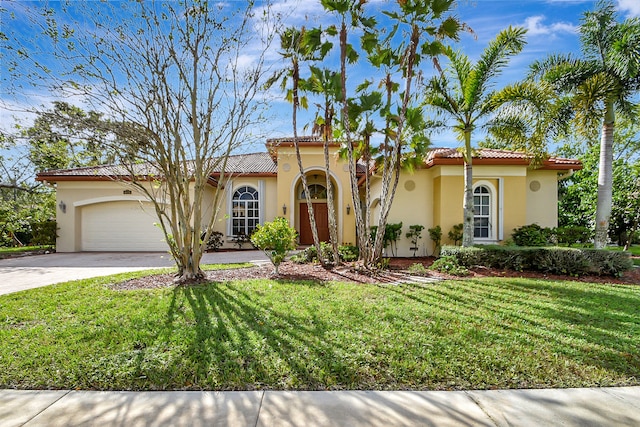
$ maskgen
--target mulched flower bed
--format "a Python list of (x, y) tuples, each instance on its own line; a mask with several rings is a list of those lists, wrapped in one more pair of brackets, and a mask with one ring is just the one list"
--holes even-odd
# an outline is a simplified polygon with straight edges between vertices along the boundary
[[(388, 270), (376, 275), (366, 274), (355, 270), (346, 265), (330, 270), (326, 270), (318, 264), (298, 264), (287, 262), (281, 264), (279, 277), (274, 276), (272, 265), (265, 265), (247, 268), (206, 271), (207, 281), (222, 282), (235, 280), (262, 279), (266, 278), (279, 280), (298, 281), (304, 280), (321, 282), (332, 281), (373, 284), (383, 284), (398, 283), (407, 273), (407, 268), (416, 262), (428, 267), (433, 263), (433, 258), (417, 258), (391, 258)], [(635, 268), (619, 278), (604, 276), (591, 276), (573, 277), (530, 272), (505, 271), (489, 268), (479, 267), (471, 270), (471, 276), (457, 277), (430, 271), (428, 277), (444, 279), (455, 279), (460, 280), (487, 277), (519, 277), (537, 279), (558, 280), (572, 280), (595, 283), (632, 284), (640, 285), (640, 268)], [(173, 274), (162, 274), (135, 279), (111, 285), (114, 289), (123, 290), (162, 288), (175, 286)]]

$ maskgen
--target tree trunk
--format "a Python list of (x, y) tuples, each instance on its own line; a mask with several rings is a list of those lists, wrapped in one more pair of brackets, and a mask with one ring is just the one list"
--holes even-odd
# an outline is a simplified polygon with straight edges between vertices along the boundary
[(300, 79), (299, 74), (299, 63), (294, 58), (293, 63), (293, 74), (292, 78), (293, 90), (293, 101), (292, 122), (294, 138), (294, 145), (296, 154), (296, 158), (304, 190), (306, 202), (314, 244), (318, 258), (318, 259), (324, 267), (327, 263), (322, 256), (322, 252), (317, 230), (317, 224), (315, 218), (312, 201), (310, 197), (306, 176), (302, 162), (298, 139), (297, 126), (297, 110), (299, 103), (299, 93), (298, 84)]
[[(346, 23), (343, 16), (340, 32), (340, 77), (342, 108), (342, 113), (341, 121), (345, 131), (347, 147), (347, 158), (349, 171), (351, 191), (359, 250), (359, 257), (358, 262), (363, 264), (367, 268), (369, 257), (370, 246), (369, 242), (368, 227), (370, 211), (369, 197), (369, 159), (365, 156), (366, 166), (366, 201), (363, 214), (360, 208), (360, 201), (357, 172), (356, 168), (357, 160), (354, 155), (353, 140), (351, 133), (351, 127), (349, 119), (349, 103), (346, 86), (347, 78), (346, 69), (347, 47), (347, 30)], [(367, 138), (364, 143), (368, 145), (369, 139)]]
[(612, 169), (613, 157), (613, 136), (615, 116), (613, 101), (609, 100), (606, 105), (606, 110), (601, 137), (598, 182), (594, 247), (600, 250), (606, 246), (608, 239), (608, 232), (612, 206), (612, 180), (613, 173)]
[(339, 251), (339, 247), (335, 209), (333, 185), (332, 185), (330, 173), (330, 160), (328, 148), (329, 140), (326, 130), (323, 137), (324, 143), (324, 149), (325, 171), (327, 191), (328, 220), (329, 224), (329, 234), (332, 246), (333, 258), (333, 265), (340, 265)]
[(464, 168), (464, 183), (463, 220), (463, 234), (462, 247), (471, 247), (474, 243), (474, 214), (473, 191), (473, 183), (472, 160), (473, 154), (471, 146), (471, 132), (466, 130), (464, 135), (465, 139)]

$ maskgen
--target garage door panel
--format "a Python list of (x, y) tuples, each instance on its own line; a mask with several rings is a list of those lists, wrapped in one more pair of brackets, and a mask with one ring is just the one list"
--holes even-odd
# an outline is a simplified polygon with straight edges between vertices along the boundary
[(168, 248), (161, 230), (153, 224), (159, 221), (151, 204), (132, 201), (100, 203), (83, 207), (81, 217), (82, 251), (166, 251)]

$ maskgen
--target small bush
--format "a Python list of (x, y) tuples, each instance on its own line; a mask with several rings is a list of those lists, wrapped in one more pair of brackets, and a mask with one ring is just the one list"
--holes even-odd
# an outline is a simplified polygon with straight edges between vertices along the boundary
[[(205, 245), (206, 250), (213, 251), (217, 251), (223, 244), (223, 233), (217, 231), (213, 231), (210, 236)], [(205, 236), (205, 232), (201, 237), (203, 240)]]
[[(309, 263), (318, 261), (317, 251), (315, 246), (310, 246), (299, 253), (291, 257), (291, 261), (300, 264)], [(340, 260), (344, 262), (349, 262), (357, 260), (359, 256), (359, 248), (351, 245), (343, 245), (338, 248), (339, 252)], [(331, 245), (326, 242), (321, 242), (321, 252), (324, 259), (330, 262), (333, 262), (333, 251)]]
[(611, 251), (591, 249), (582, 249), (581, 252), (585, 255), (589, 262), (589, 271), (595, 274), (617, 276), (619, 276), (626, 271), (634, 267), (633, 261), (628, 253), (616, 251)]
[[(390, 246), (391, 254), (395, 256), (397, 253), (397, 240), (401, 237), (402, 233), (402, 229), (403, 223), (401, 222), (396, 224), (386, 224), (384, 233), (383, 238), (383, 248), (385, 249)], [(375, 242), (378, 226), (370, 226), (370, 241)]]
[(359, 256), (359, 249), (357, 246), (349, 245), (343, 245), (339, 247), (339, 254), (342, 262), (349, 262), (356, 261)]
[(434, 246), (434, 250), (433, 255), (437, 257), (439, 255), (441, 247), (442, 237), (442, 231), (441, 227), (438, 225), (436, 226), (428, 229), (428, 231), (430, 238), (433, 242)]
[(456, 257), (450, 256), (444, 256), (434, 261), (434, 262), (429, 269), (443, 273), (450, 274), (456, 276), (465, 276), (469, 274), (469, 270), (464, 266), (459, 263)]
[(591, 240), (591, 231), (587, 227), (579, 226), (566, 226), (564, 227), (558, 227), (555, 231), (556, 236), (559, 244), (566, 244), (570, 246), (577, 243), (585, 243)]
[(462, 240), (463, 236), (463, 227), (464, 227), (462, 223), (453, 226), (451, 230), (448, 232), (448, 236), (451, 241), (457, 246), (460, 241)]
[(55, 246), (56, 242), (57, 232), (57, 224), (55, 220), (48, 220), (44, 221), (35, 222), (31, 223), (32, 235), (30, 243), (31, 245), (50, 246)]
[(234, 236), (232, 240), (233, 240), (234, 244), (238, 246), (238, 249), (242, 249), (244, 244), (248, 243), (252, 243), (252, 235), (248, 235), (244, 233), (241, 233), (235, 236)]
[(275, 274), (279, 274), (278, 267), (285, 259), (289, 251), (295, 249), (297, 233), (295, 229), (291, 227), (286, 219), (280, 217), (275, 219), (271, 222), (267, 222), (262, 225), (258, 225), (251, 237), (251, 243), (260, 249), (264, 251), (271, 261), (275, 269)]
[(407, 271), (412, 274), (422, 276), (428, 275), (428, 269), (424, 267), (425, 266), (419, 263), (414, 263), (408, 267)]
[(418, 250), (419, 249), (418, 244), (418, 240), (421, 239), (421, 233), (425, 226), (419, 225), (409, 225), (409, 231), (404, 235), (411, 241), (411, 246), (409, 249), (413, 251), (413, 256), (415, 257)]
[(513, 231), (512, 238), (517, 246), (528, 247), (535, 247), (546, 246), (550, 244), (551, 229), (541, 227), (537, 224), (531, 224), (516, 228)]

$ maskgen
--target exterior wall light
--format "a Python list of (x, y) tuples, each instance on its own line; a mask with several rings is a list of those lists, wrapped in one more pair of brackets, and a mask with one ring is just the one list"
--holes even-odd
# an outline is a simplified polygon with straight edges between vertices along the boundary
[(351, 206), (348, 204), (346, 207), (347, 216), (348, 215), (350, 215), (351, 210)]
[(67, 207), (65, 203), (63, 201), (59, 201), (61, 202), (58, 205), (58, 206), (62, 213), (66, 213), (66, 207)]
[(282, 208), (283, 212), (283, 215), (286, 215), (287, 211), (287, 207), (286, 204), (283, 204)]

